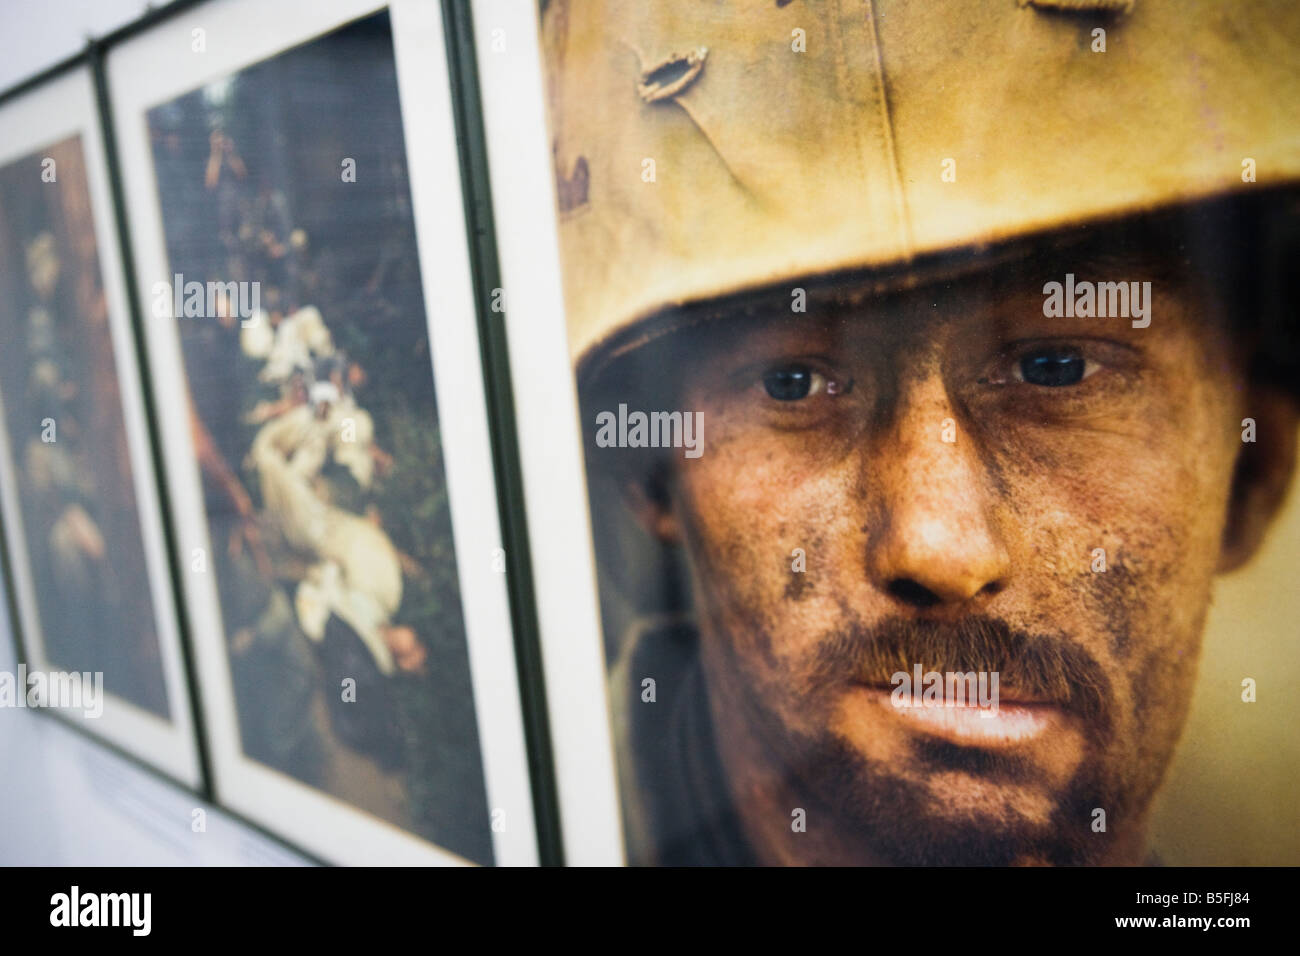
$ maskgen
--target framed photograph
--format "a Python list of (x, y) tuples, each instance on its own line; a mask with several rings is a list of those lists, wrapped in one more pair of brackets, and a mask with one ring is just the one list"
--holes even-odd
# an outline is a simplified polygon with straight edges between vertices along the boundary
[[(537, 588), (566, 852), (573, 859), (646, 865), (1294, 865), (1298, 860), (1294, 682), (1300, 511), (1296, 459), (1300, 364), (1293, 263), (1300, 249), (1300, 129), (1294, 107), (1300, 14), (1284, 0), (1258, 0), (1228, 22), (1218, 5), (1026, 0), (969, 11), (954, 4), (839, 4), (473, 0), (476, 53)], [(972, 43), (953, 46), (949, 16), (974, 29)]]
[(156, 387), (177, 550), (193, 635), (217, 799), (326, 861), (347, 864), (536, 864), (538, 853), (485, 404), (443, 31), (437, 3), (331, 0), (304, 6), (221, 0), (184, 12), (110, 52), (108, 67), (117, 137), (122, 157), (148, 357)]
[(117, 244), (117, 233), (89, 69), (77, 69), (0, 106), (0, 412), (0, 512), (3, 516), (4, 544), (16, 606), (11, 619), (25, 655), (18, 674), (0, 675), (6, 708), (39, 704), (195, 790), (202, 782), (140, 377)]

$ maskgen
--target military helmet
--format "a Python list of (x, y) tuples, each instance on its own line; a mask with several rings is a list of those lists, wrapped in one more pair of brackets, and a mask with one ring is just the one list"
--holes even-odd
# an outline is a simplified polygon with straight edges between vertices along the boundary
[(1103, 221), (1300, 181), (1300, 4), (1289, 0), (699, 0), (550, 0), (542, 5), (542, 30), (571, 355), (581, 370), (663, 332), (680, 307), (848, 270), (914, 275), (938, 254), (986, 249), (1074, 224)]

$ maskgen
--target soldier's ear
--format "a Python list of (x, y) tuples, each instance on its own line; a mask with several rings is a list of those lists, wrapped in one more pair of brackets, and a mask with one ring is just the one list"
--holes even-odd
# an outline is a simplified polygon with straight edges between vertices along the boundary
[(1297, 429), (1300, 424), (1300, 408), (1295, 397), (1272, 386), (1252, 386), (1246, 407), (1249, 418), (1253, 420), (1253, 435), (1248, 422), (1242, 426), (1242, 446), (1236, 465), (1218, 568), (1219, 573), (1233, 570), (1245, 564), (1256, 552), (1285, 499), (1295, 471), (1297, 443)]
[(655, 538), (669, 544), (679, 544), (681, 539), (681, 528), (674, 509), (670, 486), (672, 471), (663, 458), (657, 458), (649, 467), (637, 474), (625, 474), (621, 483), (622, 496), (625, 504), (639, 525), (648, 533)]

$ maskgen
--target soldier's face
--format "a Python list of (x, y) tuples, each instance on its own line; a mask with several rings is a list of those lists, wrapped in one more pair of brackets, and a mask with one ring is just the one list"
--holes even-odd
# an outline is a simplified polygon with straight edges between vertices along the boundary
[[(1253, 414), (1231, 336), (1190, 291), (1155, 280), (1150, 326), (1135, 329), (1128, 318), (1045, 318), (1043, 282), (1065, 278), (1061, 274), (990, 278), (831, 313), (816, 308), (752, 323), (686, 362), (678, 408), (703, 412), (706, 444), (700, 459), (677, 460), (658, 530), (681, 541), (690, 563), (710, 705), (734, 804), (763, 859), (788, 862), (1060, 863), (1132, 858), (1140, 849), (1144, 817), (1171, 756), (1189, 707), (1212, 577), (1240, 557), (1223, 547), (1235, 518), (1234, 472), (1243, 448), (1242, 419)], [(998, 712), (895, 706), (892, 677), (922, 672), (998, 672)]]

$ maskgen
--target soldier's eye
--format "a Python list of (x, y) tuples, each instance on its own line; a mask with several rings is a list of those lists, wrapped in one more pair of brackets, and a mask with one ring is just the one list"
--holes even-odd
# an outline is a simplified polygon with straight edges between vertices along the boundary
[(821, 377), (804, 365), (793, 364), (768, 370), (763, 377), (764, 387), (770, 397), (779, 401), (797, 401), (810, 395)]
[(1014, 373), (1016, 380), (1033, 385), (1049, 387), (1063, 387), (1077, 384), (1095, 370), (1078, 349), (1071, 347), (1052, 347), (1036, 349), (1023, 355), (1016, 366)]
[(767, 368), (762, 375), (763, 388), (769, 397), (781, 402), (793, 402), (823, 394), (830, 397), (846, 394), (851, 390), (854, 381), (850, 378), (841, 378), (830, 373), (816, 370), (808, 363), (792, 361)]

